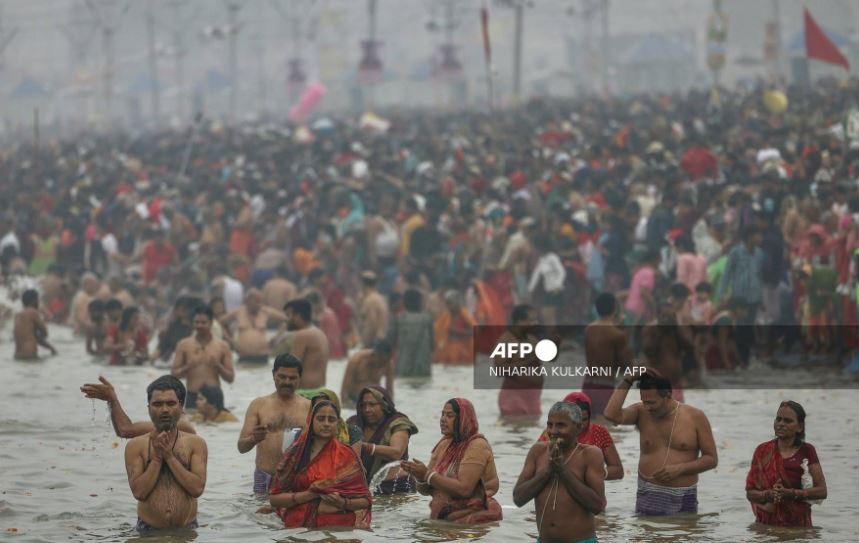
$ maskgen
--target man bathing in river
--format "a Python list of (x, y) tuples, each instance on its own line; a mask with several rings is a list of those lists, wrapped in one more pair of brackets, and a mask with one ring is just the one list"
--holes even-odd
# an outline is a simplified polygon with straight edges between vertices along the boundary
[(300, 431), (305, 425), (310, 408), (311, 401), (296, 394), (301, 382), (303, 368), (300, 360), (289, 354), (282, 354), (275, 359), (272, 373), (276, 389), (274, 393), (254, 399), (247, 410), (238, 443), (238, 449), (243, 455), (256, 447), (256, 456), (253, 489), (256, 495), (266, 495), (276, 466), (284, 451), (291, 443)]
[(533, 499), (536, 503), (539, 536), (538, 543), (596, 543), (594, 515), (603, 510), (605, 504), (603, 454), (599, 448), (577, 442), (577, 436), (582, 428), (582, 413), (577, 405), (567, 402), (556, 402), (548, 413), (547, 431), (550, 441), (537, 443), (532, 446), (526, 458), (525, 464), (513, 491), (514, 503), (521, 508)]
[[(672, 398), (671, 382), (649, 368), (643, 376), (626, 377), (611, 397), (605, 411), (606, 418), (617, 424), (634, 425), (640, 430), (640, 454), (636, 503), (636, 514), (650, 516), (698, 512), (697, 491), (698, 474), (717, 467), (717, 451), (709, 421), (702, 411)], [(634, 381), (638, 379), (641, 401), (625, 408), (623, 404)]]
[(269, 320), (283, 322), (287, 319), (281, 311), (263, 306), (264, 300), (262, 293), (256, 289), (251, 289), (246, 296), (244, 305), (223, 317), (221, 323), (225, 328), (229, 328), (234, 321), (237, 326), (237, 332), (233, 345), (239, 356), (239, 363), (268, 364), (270, 349), (266, 336)]
[(300, 298), (288, 302), (284, 308), (286, 319), (287, 330), (294, 332), (289, 353), (297, 359), (301, 361), (303, 374), (301, 378), (302, 387), (306, 390), (305, 397), (312, 398), (319, 389), (325, 387), (327, 367), (330, 355), (328, 340), (324, 333), (312, 323), (312, 306), (308, 300)]
[(38, 345), (48, 349), (52, 355), (56, 355), (57, 351), (47, 340), (48, 332), (39, 312), (39, 297), (37, 291), (32, 289), (24, 292), (21, 299), (23, 307), (22, 311), (15, 316), (14, 329), (15, 352), (13, 357), (17, 360), (38, 360)]
[(200, 389), (206, 386), (212, 386), (220, 388), (222, 379), (229, 383), (233, 382), (235, 375), (232, 360), (232, 353), (228, 345), (225, 341), (214, 338), (212, 334), (212, 325), (215, 315), (209, 306), (199, 306), (193, 311), (193, 323), (195, 334), (182, 340), (178, 343), (171, 373), (178, 378), (186, 378), (188, 391), (185, 408), (196, 409), (197, 396)]
[(133, 495), (138, 501), (137, 512), (138, 516), (137, 529), (141, 531), (166, 528), (197, 528), (197, 500), (203, 493), (206, 481), (207, 449), (205, 441), (199, 436), (181, 431), (177, 426), (185, 399), (185, 386), (173, 376), (162, 376), (146, 387), (150, 417), (155, 427), (152, 432), (132, 439), (125, 448), (125, 460), (129, 483)]

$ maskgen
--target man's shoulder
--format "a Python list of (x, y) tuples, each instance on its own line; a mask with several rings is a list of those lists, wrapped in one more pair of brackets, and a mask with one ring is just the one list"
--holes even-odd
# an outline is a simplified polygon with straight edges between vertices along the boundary
[(197, 434), (186, 432), (180, 431), (180, 436), (182, 440), (193, 446), (205, 445), (206, 443), (204, 438)]
[(126, 446), (127, 450), (131, 450), (140, 449), (147, 446), (149, 442), (150, 438), (150, 433), (147, 433), (131, 438), (128, 442)]

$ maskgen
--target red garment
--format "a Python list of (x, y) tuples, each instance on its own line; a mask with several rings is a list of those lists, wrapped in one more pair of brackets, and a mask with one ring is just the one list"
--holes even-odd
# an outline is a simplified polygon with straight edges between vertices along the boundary
[[(145, 350), (149, 341), (148, 331), (144, 327), (139, 327), (134, 337), (134, 352), (141, 352)], [(120, 340), (120, 331), (118, 325), (114, 324), (111, 324), (108, 329), (107, 336), (112, 343), (118, 343)], [(109, 365), (121, 365), (125, 364), (125, 361), (118, 352), (112, 353), (109, 361)]]
[(501, 417), (538, 417), (541, 413), (541, 399), (542, 389), (527, 389), (507, 388), (503, 386), (509, 382), (509, 378), (505, 378), (502, 382), (502, 388), (499, 393), (498, 398), (498, 404)]
[(176, 251), (172, 244), (168, 243), (158, 244), (154, 241), (148, 241), (143, 248), (143, 258), (142, 273), (144, 281), (148, 283), (153, 281), (161, 269), (169, 266), (176, 259)]
[[(316, 457), (302, 466), (302, 460), (312, 445), (311, 435), (313, 417), (322, 406), (334, 407), (339, 418), (339, 410), (333, 402), (323, 401), (316, 404), (308, 415), (305, 429), (299, 437), (287, 450), (277, 465), (270, 489), (271, 495), (289, 492), (302, 492), (311, 489), (320, 494), (338, 493), (345, 498), (372, 500), (364, 475), (364, 470), (359, 458), (351, 447), (334, 438), (330, 439)], [(371, 519), (371, 510), (365, 510), (322, 514), (318, 513), (319, 500), (288, 508), (278, 507), (277, 514), (283, 519), (285, 528), (319, 528), (333, 526), (369, 528)]]
[[(581, 431), (577, 437), (577, 442), (584, 444), (596, 446), (604, 451), (613, 445), (613, 440), (608, 430), (603, 426), (599, 424), (589, 422), (587, 426)], [(590, 415), (591, 411), (591, 401), (588, 395), (582, 392), (572, 392), (565, 397), (563, 401), (572, 403), (582, 402), (588, 405), (587, 411)], [(548, 441), (548, 435), (545, 429), (537, 441)]]
[[(782, 457), (778, 448), (778, 439), (759, 444), (755, 451), (746, 482), (746, 490), (770, 490), (779, 480), (785, 488), (801, 489), (802, 461), (807, 458), (809, 467), (819, 463), (815, 448), (806, 442), (787, 460)], [(811, 506), (807, 502), (786, 499), (777, 504), (751, 504), (757, 522), (769, 525), (789, 527), (811, 527)]]
[(326, 336), (329, 346), (329, 355), (330, 359), (339, 359), (345, 357), (345, 351), (342, 339), (342, 333), (337, 316), (331, 308), (325, 307), (322, 311), (319, 320), (319, 327)]
[(681, 167), (690, 177), (694, 181), (706, 178), (714, 178), (718, 172), (718, 161), (716, 157), (710, 150), (703, 146), (699, 145), (692, 145), (683, 155), (681, 159)]

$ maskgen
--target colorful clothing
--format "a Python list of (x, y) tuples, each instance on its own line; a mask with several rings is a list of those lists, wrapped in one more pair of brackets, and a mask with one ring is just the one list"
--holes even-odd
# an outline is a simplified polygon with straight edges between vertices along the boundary
[[(801, 478), (803, 473), (802, 462), (807, 459), (809, 466), (820, 463), (815, 448), (810, 444), (804, 442), (790, 458), (783, 459), (778, 447), (778, 439), (759, 444), (755, 451), (746, 481), (746, 490), (769, 490), (780, 480), (785, 488), (802, 489)], [(804, 501), (786, 499), (777, 504), (751, 504), (756, 522), (769, 525), (789, 527), (812, 527), (811, 505)]]
[(466, 524), (476, 524), (500, 521), (503, 516), (500, 504), (493, 498), (499, 487), (499, 481), (491, 447), (483, 435), (478, 432), (479, 428), (475, 410), (470, 401), (462, 398), (453, 399), (459, 408), (454, 437), (445, 437), (437, 443), (432, 452), (428, 468), (446, 477), (457, 478), (460, 465), (475, 464), (483, 467), (481, 477), (469, 498), (454, 498), (442, 491), (432, 488), (432, 500), (430, 504), (431, 518)]
[[(393, 434), (403, 431), (407, 432), (410, 436), (418, 433), (418, 428), (407, 416), (397, 411), (394, 403), (388, 391), (380, 386), (373, 385), (360, 390), (356, 407), (357, 414), (348, 419), (347, 423), (355, 425), (363, 429), (366, 424), (363, 414), (363, 407), (362, 402), (365, 394), (370, 393), (381, 404), (385, 417), (367, 442), (378, 445), (390, 446)], [(376, 491), (379, 494), (387, 494), (409, 492), (414, 492), (416, 482), (412, 476), (404, 475), (394, 480), (384, 481)], [(381, 468), (391, 461), (377, 456), (372, 456), (365, 451), (361, 455), (361, 459), (366, 471), (367, 482), (371, 481)], [(408, 458), (408, 447), (406, 447), (401, 458), (402, 461)]]
[[(313, 417), (322, 406), (333, 406), (332, 402), (324, 401), (313, 406), (308, 416), (305, 429), (295, 442), (288, 448), (279, 462), (271, 484), (270, 493), (274, 495), (289, 492), (302, 492), (311, 489), (320, 494), (338, 493), (346, 499), (365, 499), (372, 501), (360, 460), (351, 447), (342, 443), (337, 439), (331, 439), (313, 459), (309, 458), (313, 444), (312, 425)], [(371, 519), (370, 509), (332, 513), (318, 513), (320, 501), (314, 501), (288, 508), (278, 507), (277, 513), (283, 521), (286, 528), (320, 528), (334, 526), (369, 528)]]
[(263, 495), (268, 494), (272, 479), (272, 475), (259, 469), (255, 469), (253, 477), (253, 493)]
[[(362, 440), (362, 431), (357, 426), (348, 423), (339, 417), (338, 426), (338, 439), (342, 444), (351, 445)], [(337, 394), (333, 391), (324, 387), (320, 387), (315, 389), (302, 389), (298, 391), (298, 394), (312, 401), (315, 397), (324, 396), (335, 405), (338, 415), (341, 411), (341, 403)]]
[[(473, 328), (478, 324), (468, 310), (462, 307), (457, 315), (453, 316), (446, 309), (436, 320), (434, 326), (434, 337), (436, 344), (436, 349), (434, 355), (434, 361), (438, 363), (464, 365), (473, 363), (473, 352), (472, 348)], [(468, 337), (451, 337), (451, 331), (457, 332), (457, 336), (468, 334)]]
[(673, 515), (689, 513), (697, 513), (698, 508), (697, 491), (697, 485), (685, 487), (668, 487), (646, 481), (639, 476), (636, 497), (636, 515), (653, 516)]

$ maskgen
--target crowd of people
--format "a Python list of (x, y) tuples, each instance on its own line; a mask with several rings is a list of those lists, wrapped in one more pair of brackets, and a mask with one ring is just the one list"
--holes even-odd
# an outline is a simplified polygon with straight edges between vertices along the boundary
[[(807, 364), (826, 360), (847, 371), (859, 371), (856, 278), (859, 249), (859, 144), (832, 128), (859, 99), (858, 85), (824, 81), (810, 88), (788, 88), (788, 110), (771, 113), (762, 101), (763, 88), (705, 93), (568, 101), (540, 100), (501, 113), (399, 113), (385, 126), (327, 120), (307, 126), (254, 125), (229, 127), (205, 120), (178, 132), (83, 137), (36, 148), (20, 145), (0, 153), (0, 264), (13, 295), (27, 274), (38, 278), (37, 288), (19, 288), (24, 309), (15, 319), (16, 359), (32, 359), (49, 344), (45, 322), (69, 325), (86, 340), (86, 351), (113, 364), (171, 363), (171, 374), (148, 388), (152, 424), (130, 422), (107, 383), (86, 386), (89, 394), (109, 400), (117, 433), (136, 437), (126, 456), (143, 526), (191, 526), (205, 482), (206, 445), (178, 414), (196, 407), (201, 421), (230, 419), (219, 383), (233, 381), (238, 364), (273, 364), (274, 392), (248, 405), (237, 449), (256, 452), (254, 487), (289, 526), (368, 525), (372, 500), (367, 480), (388, 461), (403, 460), (400, 468), (386, 475), (387, 489), (431, 494), (432, 518), (475, 523), (501, 520), (492, 448), (479, 431), (471, 402), (457, 397), (443, 406), (442, 438), (426, 465), (408, 456), (408, 437), (418, 429), (394, 407), (394, 378), (431, 376), (434, 365), (475, 363), (475, 326), (509, 326), (504, 333), (529, 342), (529, 326), (586, 325), (587, 359), (622, 361), (641, 355), (655, 371), (642, 387), (642, 404), (623, 408), (625, 393), (612, 378), (589, 380), (581, 397), (553, 406), (544, 438), (531, 450), (515, 493), (517, 505), (535, 498), (545, 541), (593, 538), (593, 516), (605, 507), (603, 480), (623, 475), (608, 432), (590, 418), (637, 425), (642, 435), (637, 511), (642, 514), (697, 511), (696, 475), (716, 465), (715, 445), (704, 413), (682, 403), (682, 387), (699, 385), (707, 372), (741, 371), (754, 359), (772, 366), (789, 363), (794, 352)], [(775, 443), (759, 448), (747, 488), (759, 522), (783, 523), (809, 499), (825, 498), (825, 484), (813, 448), (802, 443), (803, 408), (788, 402), (778, 412)], [(505, 379), (498, 401), (501, 416), (540, 417), (541, 380)], [(174, 479), (188, 506), (168, 520), (158, 509), (161, 475)], [(325, 388), (328, 360), (349, 358), (340, 396)], [(802, 450), (814, 480), (808, 491), (793, 483), (797, 450)], [(359, 414), (344, 422), (340, 402)]]

